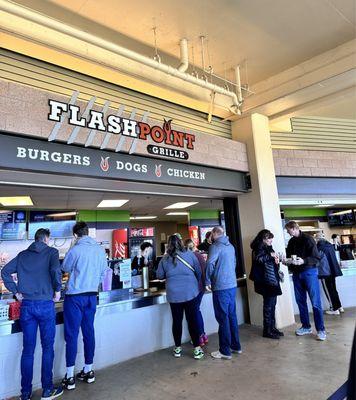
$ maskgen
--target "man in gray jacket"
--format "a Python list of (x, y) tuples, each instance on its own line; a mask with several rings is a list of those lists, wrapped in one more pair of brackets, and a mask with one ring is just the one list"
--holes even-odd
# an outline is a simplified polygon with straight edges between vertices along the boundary
[(75, 389), (75, 384), (74, 371), (77, 352), (77, 346), (79, 331), (80, 327), (83, 335), (84, 349), (85, 365), (81, 372), (77, 374), (76, 378), (87, 383), (93, 383), (95, 380), (95, 375), (92, 369), (95, 347), (95, 343), (94, 320), (96, 311), (98, 287), (104, 276), (107, 266), (106, 253), (97, 242), (88, 236), (88, 225), (84, 222), (77, 222), (73, 228), (73, 234), (77, 240), (75, 245), (69, 250), (62, 264), (62, 270), (70, 274), (65, 297), (63, 309), (64, 315), (64, 333), (66, 344), (66, 362), (67, 370), (66, 375), (62, 381), (63, 386), (69, 390)]
[(231, 353), (242, 353), (239, 337), (237, 316), (236, 313), (236, 292), (237, 282), (235, 269), (236, 267), (236, 256), (234, 247), (231, 244), (228, 237), (224, 235), (224, 231), (222, 227), (215, 227), (212, 231), (212, 244), (209, 249), (206, 272), (206, 285), (208, 290), (212, 290), (213, 294), (213, 301), (215, 316), (219, 326), (219, 350), (211, 353), (212, 358), (225, 359), (231, 359)]

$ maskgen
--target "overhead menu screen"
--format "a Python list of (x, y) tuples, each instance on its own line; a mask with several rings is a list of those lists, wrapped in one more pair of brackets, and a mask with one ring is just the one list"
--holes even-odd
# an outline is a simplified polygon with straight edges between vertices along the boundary
[(27, 238), (26, 231), (26, 212), (22, 210), (10, 211), (0, 211), (0, 240), (22, 240)]
[(36, 231), (41, 228), (50, 229), (51, 238), (69, 238), (73, 236), (72, 231), (73, 227), (76, 222), (76, 211), (52, 211), (31, 211), (29, 221), (29, 238), (30, 240), (34, 239)]

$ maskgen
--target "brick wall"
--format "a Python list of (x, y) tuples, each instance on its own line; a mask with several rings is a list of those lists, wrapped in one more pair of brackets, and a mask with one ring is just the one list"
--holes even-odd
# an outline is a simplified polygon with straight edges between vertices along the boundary
[[(6, 81), (0, 79), (0, 130), (37, 137), (48, 137), (55, 123), (46, 119), (49, 111), (48, 98), (68, 103), (69, 98), (40, 90), (35, 88)], [(190, 163), (214, 166), (246, 172), (248, 168), (247, 153), (245, 144), (217, 136), (193, 132), (196, 136), (195, 147), (194, 151), (188, 150)], [(59, 141), (66, 141), (73, 129), (65, 120), (57, 137)], [(144, 155), (148, 154), (146, 149), (147, 145), (154, 142), (139, 140), (135, 153)], [(88, 135), (88, 129), (82, 127), (75, 143), (84, 144)], [(112, 135), (107, 148), (115, 149), (121, 135)], [(92, 147), (100, 147), (104, 133), (98, 132)], [(127, 139), (122, 151), (128, 152), (132, 139)], [(161, 121), (147, 120), (149, 124), (162, 126), (163, 117)], [(80, 106), (82, 113), (87, 104), (78, 100), (76, 104)], [(117, 110), (109, 109), (109, 113), (115, 114)], [(93, 107), (100, 112), (100, 107)], [(172, 128), (180, 129), (174, 126), (173, 120)], [(124, 113), (124, 118), (130, 115)]]
[(294, 150), (274, 149), (273, 153), (276, 176), (309, 176), (322, 177), (352, 177), (356, 178), (356, 153), (352, 153), (327, 151), (314, 151)]

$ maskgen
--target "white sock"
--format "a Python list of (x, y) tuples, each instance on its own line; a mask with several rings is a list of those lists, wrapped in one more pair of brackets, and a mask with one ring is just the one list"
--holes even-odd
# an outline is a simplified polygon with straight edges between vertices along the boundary
[(67, 378), (75, 377), (74, 376), (74, 370), (75, 366), (70, 366), (72, 367), (68, 367), (66, 368), (66, 372)]
[(88, 373), (88, 372), (92, 371), (92, 364), (85, 364), (84, 369), (84, 373)]

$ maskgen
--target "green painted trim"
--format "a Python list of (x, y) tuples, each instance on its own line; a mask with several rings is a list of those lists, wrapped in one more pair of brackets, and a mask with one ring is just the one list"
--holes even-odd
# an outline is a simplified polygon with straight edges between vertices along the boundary
[(130, 220), (130, 212), (125, 210), (97, 210), (97, 221), (100, 222), (129, 222)]
[(77, 221), (92, 222), (97, 222), (96, 210), (79, 210), (77, 214)]
[(319, 208), (288, 208), (283, 208), (284, 214), (286, 218), (310, 217), (326, 217), (327, 215), (327, 209)]
[(196, 220), (215, 219), (219, 219), (219, 211), (217, 210), (192, 210), (188, 213), (190, 213), (190, 219), (192, 220)]
[(130, 222), (130, 212), (125, 210), (79, 210), (77, 216), (77, 221), (94, 222)]

